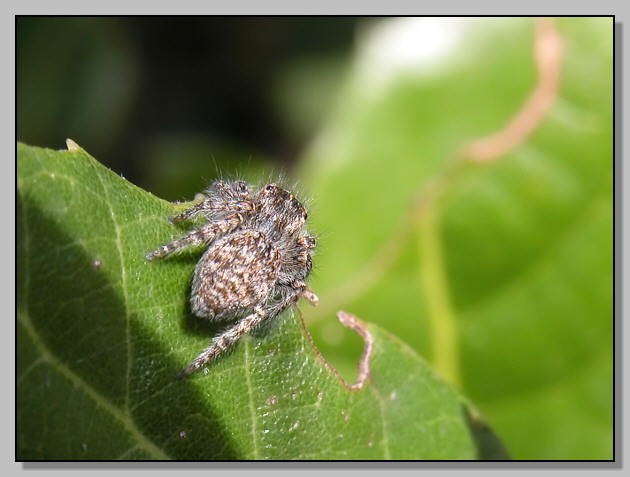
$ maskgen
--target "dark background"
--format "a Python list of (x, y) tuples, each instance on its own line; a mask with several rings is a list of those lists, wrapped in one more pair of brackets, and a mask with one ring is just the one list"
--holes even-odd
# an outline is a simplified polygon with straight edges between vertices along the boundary
[[(259, 162), (288, 171), (312, 135), (332, 99), (353, 44), (359, 19), (350, 17), (96, 17), (17, 17), (16, 22), (17, 118), (17, 140), (35, 146), (63, 149), (67, 138), (71, 138), (98, 160), (134, 183), (170, 200), (188, 198), (218, 171), (230, 173)], [(302, 89), (316, 79), (320, 89), (328, 85), (327, 90), (317, 93)], [(303, 112), (287, 111), (301, 100), (305, 100)]]

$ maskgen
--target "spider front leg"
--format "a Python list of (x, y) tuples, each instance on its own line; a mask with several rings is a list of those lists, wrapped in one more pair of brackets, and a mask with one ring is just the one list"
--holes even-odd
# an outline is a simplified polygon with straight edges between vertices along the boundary
[(236, 229), (245, 220), (241, 214), (236, 213), (216, 222), (212, 222), (191, 231), (187, 234), (164, 245), (146, 255), (146, 259), (150, 261), (155, 259), (164, 257), (188, 247), (193, 247), (209, 243), (219, 236), (229, 233)]
[(184, 221), (191, 220), (201, 215), (205, 215), (209, 212), (213, 210), (213, 204), (209, 199), (205, 199), (197, 204), (187, 209), (181, 213), (170, 218), (169, 217), (169, 222), (176, 224)]
[(192, 220), (199, 216), (210, 216), (218, 212), (238, 212), (249, 213), (254, 210), (254, 206), (250, 201), (244, 200), (236, 200), (218, 201), (207, 199), (204, 200), (179, 214), (174, 216), (169, 219), (170, 222), (175, 224), (185, 221)]
[(243, 181), (216, 181), (212, 185), (205, 193), (205, 197), (202, 201), (170, 219), (171, 223), (178, 223), (185, 220), (191, 220), (201, 215), (210, 218), (216, 213), (235, 212), (248, 213), (253, 212), (255, 207), (251, 200), (250, 189), (247, 183)]

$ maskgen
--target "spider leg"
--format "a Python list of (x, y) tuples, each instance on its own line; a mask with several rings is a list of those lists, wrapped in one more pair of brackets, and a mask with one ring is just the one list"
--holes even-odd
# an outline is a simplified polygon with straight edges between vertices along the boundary
[(233, 326), (224, 331), (218, 336), (213, 339), (209, 346), (205, 349), (187, 366), (176, 376), (181, 379), (187, 377), (235, 345), (243, 335), (253, 330), (266, 320), (277, 316), (284, 311), (291, 305), (295, 303), (302, 293), (302, 291), (293, 291), (287, 294), (283, 300), (269, 307), (261, 306), (257, 306), (252, 313), (241, 319)]
[(171, 254), (187, 247), (196, 246), (209, 243), (219, 236), (229, 233), (236, 229), (244, 220), (243, 215), (236, 213), (226, 217), (220, 221), (209, 223), (199, 228), (193, 230), (185, 235), (170, 242), (147, 254), (146, 259), (150, 261), (167, 256)]
[(176, 376), (181, 379), (186, 377), (193, 373), (215, 358), (235, 345), (242, 335), (251, 331), (259, 325), (270, 316), (269, 313), (265, 313), (260, 306), (253, 313), (239, 320), (236, 325), (229, 328), (213, 339), (210, 345), (205, 349), (187, 366)]
[(312, 306), (316, 306), (319, 302), (319, 298), (313, 291), (309, 289), (305, 289), (301, 294), (301, 297), (307, 300)]
[(201, 200), (202, 201), (187, 209), (181, 213), (170, 218), (169, 221), (172, 223), (180, 223), (180, 222), (193, 219), (200, 215), (204, 214), (208, 211), (212, 211), (212, 202), (208, 199)]
[(177, 215), (170, 218), (170, 223), (179, 223), (185, 221), (192, 220), (199, 216), (207, 216), (219, 212), (245, 212), (245, 213), (253, 211), (254, 207), (252, 203), (247, 201), (230, 200), (222, 201), (207, 199), (204, 200)]

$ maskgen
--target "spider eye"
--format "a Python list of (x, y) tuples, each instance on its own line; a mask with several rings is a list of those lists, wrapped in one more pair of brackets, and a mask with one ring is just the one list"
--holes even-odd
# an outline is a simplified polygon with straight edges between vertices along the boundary
[(275, 190), (275, 185), (273, 184), (268, 184), (265, 186), (265, 190), (268, 192), (271, 192)]

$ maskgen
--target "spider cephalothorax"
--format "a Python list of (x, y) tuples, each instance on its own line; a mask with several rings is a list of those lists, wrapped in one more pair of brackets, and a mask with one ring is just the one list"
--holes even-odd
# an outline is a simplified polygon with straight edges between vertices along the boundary
[(192, 246), (207, 246), (206, 250), (196, 266), (192, 281), (190, 301), (192, 312), (197, 316), (214, 321), (229, 321), (235, 323), (214, 339), (208, 347), (179, 374), (185, 378), (234, 345), (242, 335), (249, 332), (266, 320), (277, 316), (302, 297), (315, 304), (318, 297), (306, 287), (311, 268), (316, 239), (305, 230), (307, 212), (301, 202), (289, 191), (274, 183), (268, 184), (257, 190), (243, 181), (216, 181), (207, 190), (202, 201), (171, 219), (175, 223), (201, 216), (207, 220), (205, 224), (147, 254), (147, 260), (158, 259)]

